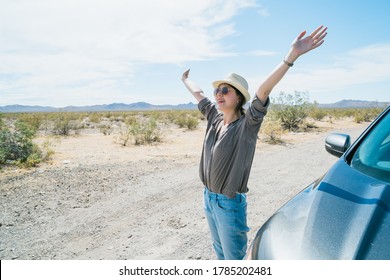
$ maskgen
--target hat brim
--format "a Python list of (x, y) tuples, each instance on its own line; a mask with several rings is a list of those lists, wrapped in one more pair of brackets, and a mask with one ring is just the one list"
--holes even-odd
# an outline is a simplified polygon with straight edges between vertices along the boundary
[(240, 91), (243, 95), (246, 103), (249, 102), (249, 101), (251, 97), (248, 91), (243, 87), (240, 84), (232, 82), (231, 80), (217, 80), (212, 83), (212, 85), (214, 88), (218, 88), (220, 84), (228, 84), (234, 87)]

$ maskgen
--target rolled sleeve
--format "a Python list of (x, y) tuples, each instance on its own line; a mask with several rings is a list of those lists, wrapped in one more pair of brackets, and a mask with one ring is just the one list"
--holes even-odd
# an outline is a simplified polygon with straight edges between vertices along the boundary
[(208, 98), (204, 98), (198, 103), (198, 107), (199, 111), (201, 111), (203, 113), (204, 108), (210, 104), (211, 104), (211, 102)]
[(217, 114), (218, 113), (216, 107), (215, 109), (215, 105), (207, 98), (203, 98), (198, 104), (198, 108), (201, 113), (205, 116), (208, 121), (214, 118)]
[(270, 103), (270, 99), (268, 97), (266, 103), (264, 104), (255, 96), (249, 105), (248, 114), (249, 112), (248, 120), (252, 125), (261, 124), (265, 115), (267, 114), (268, 108)]

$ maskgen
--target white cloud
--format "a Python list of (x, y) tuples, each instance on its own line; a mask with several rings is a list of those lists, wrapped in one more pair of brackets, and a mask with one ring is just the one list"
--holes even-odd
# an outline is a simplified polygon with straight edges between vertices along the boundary
[(234, 30), (228, 21), (241, 9), (250, 6), (253, 1), (168, 1), (126, 1), (122, 0), (110, 1), (53, 1), (37, 0), (35, 1), (7, 1), (8, 5), (0, 12), (3, 29), (2, 30), (2, 49), (15, 50), (44, 53), (70, 51), (77, 54), (100, 58), (123, 57), (131, 60), (154, 62), (176, 62), (188, 57), (203, 59), (223, 51), (219, 45), (217, 40), (232, 34)]
[(220, 43), (220, 40), (235, 33), (231, 19), (242, 9), (255, 6), (255, 0), (232, 0), (228, 1), (216, 0), (200, 1), (196, 0), (172, 1), (168, 0), (156, 1), (152, 0), (136, 1), (118, 0), (114, 1), (102, 0), (86, 0), (82, 1), (70, 0), (2, 0), (0, 12), (0, 62), (0, 91), (3, 96), (1, 103), (6, 104), (7, 93), (15, 96), (24, 92), (37, 97), (67, 94), (84, 94), (91, 97), (109, 90), (113, 94), (120, 94), (124, 84), (129, 86), (138, 64), (151, 63), (172, 63), (177, 64), (187, 61), (203, 60), (230, 55)]
[[(361, 86), (368, 86), (375, 83), (390, 82), (390, 44), (377, 44), (351, 50), (345, 53), (340, 54), (327, 64), (321, 64), (317, 63), (313, 64), (304, 62), (301, 65), (299, 59), (293, 69), (291, 69), (284, 79), (273, 89), (273, 95), (280, 92), (307, 91), (310, 93), (323, 92), (342, 92), (347, 88), (355, 88)], [(256, 81), (256, 79), (251, 79), (251, 81)], [(257, 82), (260, 80), (257, 76)]]

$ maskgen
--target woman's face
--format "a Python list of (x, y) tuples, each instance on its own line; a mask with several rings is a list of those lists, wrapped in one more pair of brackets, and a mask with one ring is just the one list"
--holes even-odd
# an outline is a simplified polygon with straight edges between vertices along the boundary
[[(234, 88), (227, 84), (224, 83), (219, 85), (218, 89), (215, 91), (219, 92), (215, 93), (215, 98), (217, 106), (218, 109), (223, 112), (235, 111), (235, 107), (236, 108), (239, 101), (239, 98)], [(224, 86), (225, 87), (227, 88), (227, 93), (225, 94), (222, 92), (225, 90), (226, 92), (226, 89), (223, 90)]]

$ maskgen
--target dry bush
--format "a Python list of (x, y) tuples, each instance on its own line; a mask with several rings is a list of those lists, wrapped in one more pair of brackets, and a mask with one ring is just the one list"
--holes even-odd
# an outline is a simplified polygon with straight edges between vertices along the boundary
[(268, 141), (267, 142), (271, 144), (283, 144), (284, 142), (282, 139), (282, 135), (284, 134), (284, 130), (281, 121), (274, 116), (267, 116), (267, 118), (265, 118), (263, 123), (261, 127), (261, 133), (266, 135), (270, 138), (266, 140)]
[(117, 142), (123, 146), (127, 146), (131, 140), (132, 140), (135, 145), (139, 145), (150, 144), (162, 141), (162, 133), (155, 119), (149, 119), (141, 117), (134, 123), (125, 123), (121, 128), (119, 134), (117, 138)]
[(308, 101), (308, 94), (306, 93), (296, 91), (294, 94), (286, 94), (282, 92), (277, 98), (273, 99), (273, 103), (271, 108), (276, 117), (281, 123), (284, 128), (290, 131), (297, 131), (300, 125), (308, 115), (310, 109), (310, 105)]
[(199, 124), (199, 121), (204, 119), (202, 114), (199, 111), (195, 110), (185, 110), (183, 111), (166, 111), (162, 116), (162, 121), (167, 124), (171, 124), (170, 123), (178, 125), (181, 128), (185, 128), (189, 130), (193, 130), (197, 128)]
[(184, 115), (184, 116), (177, 118), (175, 122), (180, 128), (186, 128), (189, 130), (193, 130), (197, 128), (199, 123), (199, 119), (190, 115)]
[(97, 127), (99, 127), (99, 131), (104, 135), (111, 135), (114, 130), (114, 127), (110, 124), (101, 124)]
[(54, 153), (46, 142), (42, 148), (33, 142), (33, 139), (36, 135), (36, 130), (30, 125), (19, 120), (8, 126), (2, 123), (0, 129), (0, 164), (14, 164), (26, 167), (31, 167), (36, 166), (43, 161), (47, 160)]

